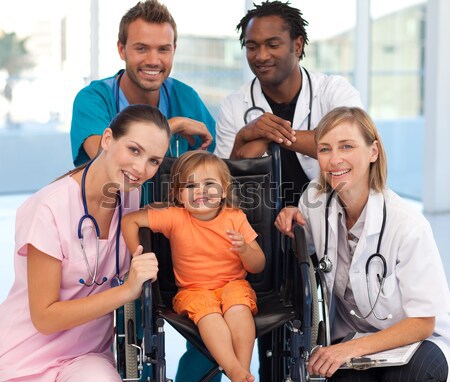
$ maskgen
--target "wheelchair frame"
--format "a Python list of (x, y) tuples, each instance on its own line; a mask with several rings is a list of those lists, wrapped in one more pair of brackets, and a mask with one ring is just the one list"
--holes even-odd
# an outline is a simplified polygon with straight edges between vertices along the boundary
[[(272, 144), (270, 157), (239, 160), (225, 160), (244, 200), (243, 210), (247, 213), (250, 223), (258, 234), (261, 247), (271, 261), (269, 269), (258, 275), (250, 275), (249, 280), (257, 293), (259, 313), (255, 318), (257, 338), (272, 332), (272, 348), (270, 352), (271, 372), (270, 381), (300, 382), (311, 381), (322, 381), (326, 379), (307, 375), (305, 364), (315, 345), (329, 345), (327, 304), (320, 271), (314, 267), (307, 251), (304, 231), (300, 226), (295, 228), (295, 239), (286, 241), (285, 252), (281, 253), (281, 236), (273, 224), (280, 209), (281, 172), (279, 146)], [(166, 275), (165, 267), (171, 267), (171, 260), (167, 253), (170, 249), (168, 242), (161, 234), (152, 235), (148, 229), (141, 229), (140, 238), (145, 252), (152, 250), (157, 254), (160, 265), (160, 272), (156, 283), (145, 282), (140, 304), (130, 303), (124, 307), (124, 312), (115, 311), (115, 336), (114, 345), (118, 370), (125, 381), (169, 382), (166, 375), (164, 322), (168, 322), (215, 365), (201, 378), (200, 382), (208, 382), (222, 371), (202, 342), (196, 326), (188, 318), (177, 315), (171, 308), (171, 300), (174, 282), (173, 278), (167, 282), (160, 274)], [(161, 166), (156, 179), (154, 192), (156, 201), (163, 201), (168, 192), (170, 168), (175, 158), (166, 158)], [(261, 164), (264, 171), (254, 176), (260, 181), (262, 197), (269, 198), (270, 205), (267, 211), (251, 210), (253, 198), (258, 195), (250, 173)], [(136, 313), (141, 310), (142, 337), (136, 336)], [(267, 361), (265, 354), (260, 354), (260, 363)], [(268, 278), (271, 284), (267, 289)], [(262, 224), (257, 220), (262, 217)]]

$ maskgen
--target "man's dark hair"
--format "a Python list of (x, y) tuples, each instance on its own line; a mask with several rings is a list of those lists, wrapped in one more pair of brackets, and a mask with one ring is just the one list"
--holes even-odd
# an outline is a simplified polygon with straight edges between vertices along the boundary
[[(294, 40), (301, 36), (303, 37), (304, 44), (303, 48), (308, 43), (307, 33), (305, 28), (309, 23), (302, 17), (302, 13), (299, 9), (291, 7), (289, 1), (285, 2), (277, 1), (271, 1), (267, 0), (259, 5), (253, 4), (255, 8), (248, 11), (246, 15), (242, 18), (236, 28), (237, 31), (241, 30), (239, 38), (242, 48), (245, 44), (245, 35), (248, 24), (250, 20), (256, 17), (279, 16), (284, 20), (286, 28), (289, 31), (291, 39)], [(304, 58), (305, 53), (303, 49), (300, 59)]]

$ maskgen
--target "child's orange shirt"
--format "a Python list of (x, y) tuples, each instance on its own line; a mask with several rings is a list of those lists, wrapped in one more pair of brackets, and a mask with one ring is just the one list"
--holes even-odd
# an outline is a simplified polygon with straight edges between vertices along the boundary
[(241, 210), (224, 208), (215, 219), (208, 221), (202, 221), (193, 217), (187, 210), (181, 207), (169, 207), (161, 209), (148, 208), (148, 220), (150, 229), (154, 232), (160, 232), (170, 240), (174, 270), (177, 286), (181, 288), (195, 288), (216, 289), (222, 287), (230, 281), (245, 278), (247, 273), (238, 254), (230, 249), (231, 245), (226, 233), (227, 230), (233, 230), (242, 234), (246, 243), (250, 243), (258, 236), (249, 223), (245, 215)]

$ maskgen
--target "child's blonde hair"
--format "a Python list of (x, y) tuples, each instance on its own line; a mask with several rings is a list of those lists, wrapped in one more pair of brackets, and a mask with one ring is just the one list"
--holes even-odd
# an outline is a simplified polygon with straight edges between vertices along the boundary
[(237, 200), (233, 190), (232, 179), (231, 174), (227, 165), (222, 159), (207, 151), (201, 150), (193, 150), (185, 153), (175, 160), (172, 166), (170, 176), (171, 182), (170, 186), (169, 199), (172, 204), (178, 206), (182, 205), (179, 199), (180, 191), (189, 180), (189, 176), (198, 168), (201, 166), (217, 168), (223, 188), (225, 196), (222, 201), (222, 207), (231, 208), (238, 208)]

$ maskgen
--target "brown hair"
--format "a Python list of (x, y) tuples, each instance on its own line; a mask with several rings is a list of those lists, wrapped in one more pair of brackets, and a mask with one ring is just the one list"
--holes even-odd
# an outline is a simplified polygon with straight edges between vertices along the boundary
[(118, 37), (119, 41), (124, 45), (126, 44), (128, 35), (128, 26), (134, 21), (138, 19), (144, 20), (145, 22), (159, 24), (168, 23), (172, 26), (174, 33), (174, 46), (176, 46), (177, 38), (177, 26), (175, 21), (166, 6), (160, 3), (156, 0), (139, 1), (134, 7), (130, 8), (120, 21)]
[[(371, 188), (379, 192), (385, 190), (387, 175), (387, 162), (385, 150), (379, 133), (373, 121), (365, 111), (356, 107), (338, 107), (326, 114), (321, 120), (315, 130), (315, 143), (317, 145), (321, 138), (338, 125), (347, 122), (354, 124), (358, 127), (365, 141), (368, 146), (376, 141), (378, 144), (378, 157), (376, 161), (371, 163), (369, 183)], [(319, 183), (320, 185), (319, 192), (327, 192), (331, 191), (331, 187), (326, 181), (322, 173), (320, 173)]]
[(233, 192), (232, 179), (229, 169), (225, 162), (220, 158), (210, 152), (202, 150), (192, 150), (183, 154), (178, 158), (177, 158), (172, 166), (170, 175), (171, 181), (169, 196), (170, 201), (173, 205), (180, 206), (179, 195), (184, 184), (189, 181), (189, 177), (198, 167), (202, 166), (213, 167), (217, 168), (223, 188), (225, 192), (225, 196), (221, 207), (234, 208), (238, 208), (236, 198)]

